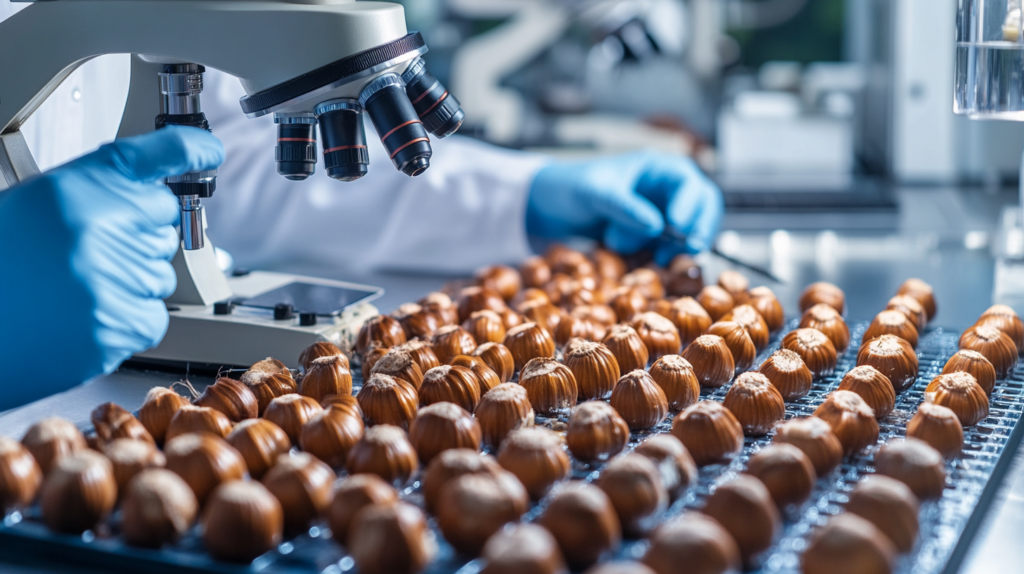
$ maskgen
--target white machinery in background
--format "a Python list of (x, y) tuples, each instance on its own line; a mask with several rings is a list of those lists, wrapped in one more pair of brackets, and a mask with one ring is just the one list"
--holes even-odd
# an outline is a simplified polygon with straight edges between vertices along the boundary
[[(238, 77), (246, 92), (239, 111), (252, 118), (272, 113), (279, 133), (275, 156), (280, 175), (300, 181), (313, 174), (317, 160), (317, 127), (322, 140), (325, 172), (338, 181), (351, 181), (365, 175), (368, 165), (362, 111), (367, 113), (397, 169), (413, 177), (428, 168), (431, 154), (428, 133), (444, 138), (460, 127), (463, 115), (458, 101), (428, 73), (420, 56), (427, 48), (420, 34), (407, 32), (403, 8), (397, 4), (332, 0), (304, 3), (278, 0), (181, 2), (174, 0), (55, 0), (33, 4), (0, 24), (0, 191), (39, 172), (19, 128), (69, 74), (89, 59), (106, 54), (132, 53), (131, 84), (118, 136), (130, 136), (173, 124), (210, 129), (201, 108), (202, 75), (207, 65)], [(364, 320), (378, 312), (367, 303), (383, 291), (377, 288), (305, 277), (259, 272), (228, 278), (219, 269), (213, 247), (206, 237), (201, 200), (215, 192), (217, 173), (213, 170), (169, 178), (167, 183), (180, 202), (182, 243), (173, 263), (178, 278), (178, 290), (167, 300), (171, 323), (162, 344), (138, 357), (158, 362), (247, 365), (271, 355), (294, 361), (305, 346), (322, 339), (347, 347)]]

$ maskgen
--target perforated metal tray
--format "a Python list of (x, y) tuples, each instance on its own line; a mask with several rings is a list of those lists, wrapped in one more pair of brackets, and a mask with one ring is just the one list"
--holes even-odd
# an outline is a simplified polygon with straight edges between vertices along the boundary
[[(965, 431), (964, 454), (960, 459), (947, 463), (947, 486), (941, 500), (922, 505), (920, 534), (914, 550), (900, 558), (896, 571), (902, 574), (935, 574), (956, 572), (1019, 443), (1024, 429), (1018, 423), (1024, 410), (1024, 367), (1019, 366), (1010, 379), (998, 381), (990, 399), (990, 417)], [(263, 572), (272, 573), (317, 572), (340, 574), (354, 569), (354, 563), (331, 538), (323, 524), (285, 543), (245, 567), (213, 561), (205, 554), (196, 528), (176, 545), (156, 551), (131, 548), (119, 540), (119, 516), (115, 513), (103, 527), (82, 536), (55, 535), (42, 526), (37, 507), (6, 517), (0, 527), (0, 550), (64, 559), (113, 571), (182, 572)], [(809, 501), (784, 515), (784, 531), (771, 549), (762, 555), (759, 571), (768, 574), (799, 572), (800, 557), (814, 528), (841, 511), (850, 490), (862, 476), (873, 472), (873, 448), (849, 458), (831, 474), (820, 478)], [(905, 433), (906, 424), (923, 398), (923, 390), (957, 349), (958, 333), (935, 328), (922, 335), (918, 350), (921, 368), (917, 382), (898, 396), (895, 411), (880, 421), (880, 444)], [(742, 453), (728, 464), (701, 468), (697, 485), (665, 512), (663, 519), (700, 507), (717, 485), (742, 471), (751, 455), (772, 442), (771, 436), (746, 439)], [(858, 324), (851, 329), (852, 348), (841, 356), (834, 376), (815, 383), (807, 396), (787, 405), (786, 418), (809, 415), (839, 383), (843, 375), (855, 365), (856, 347), (867, 324)], [(431, 522), (439, 544), (439, 555), (426, 571), (433, 573), (475, 574), (483, 564), (456, 555)], [(617, 558), (640, 558), (647, 547), (643, 540), (627, 540), (616, 553)], [(573, 462), (574, 479), (593, 481), (602, 468)], [(671, 417), (650, 432), (634, 433), (627, 449), (631, 449), (652, 433), (669, 432)], [(414, 503), (422, 503), (418, 481), (402, 492), (404, 498)], [(703, 392), (701, 397), (721, 401), (729, 387)], [(540, 419), (538, 423), (564, 430), (565, 419)], [(779, 346), (781, 332), (754, 365), (758, 365)], [(523, 519), (532, 520), (545, 508), (543, 499)]]

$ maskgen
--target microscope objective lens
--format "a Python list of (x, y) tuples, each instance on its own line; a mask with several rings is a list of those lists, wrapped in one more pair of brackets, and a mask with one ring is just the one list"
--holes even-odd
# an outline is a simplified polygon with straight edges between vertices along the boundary
[(360, 101), (366, 109), (379, 136), (396, 168), (410, 176), (418, 175), (428, 168), (432, 152), (427, 132), (408, 97), (401, 79), (396, 74), (385, 74), (372, 81), (360, 94)]

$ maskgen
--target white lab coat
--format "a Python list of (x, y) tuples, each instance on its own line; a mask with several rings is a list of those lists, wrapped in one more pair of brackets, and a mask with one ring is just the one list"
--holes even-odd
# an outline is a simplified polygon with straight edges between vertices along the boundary
[[(465, 273), (487, 263), (520, 261), (530, 253), (525, 231), (525, 205), (530, 182), (546, 159), (542, 156), (511, 151), (456, 136), (433, 141), (431, 168), (417, 178), (408, 178), (393, 167), (367, 119), (367, 138), (370, 150), (370, 174), (353, 183), (340, 183), (325, 176), (321, 156), (315, 174), (304, 182), (290, 182), (277, 174), (274, 159), (276, 129), (270, 116), (249, 121), (241, 112), (237, 99), (244, 94), (236, 78), (211, 70), (207, 71), (202, 102), (213, 132), (224, 142), (228, 157), (221, 167), (215, 197), (205, 201), (211, 242), (231, 253), (240, 267), (261, 268), (289, 260), (364, 270), (379, 269), (435, 270)], [(127, 90), (130, 63), (125, 55), (93, 59), (71, 75), (29, 120), (22, 130), (41, 169), (47, 169), (89, 151), (115, 136)], [(0, 2), (0, 21), (27, 5)]]

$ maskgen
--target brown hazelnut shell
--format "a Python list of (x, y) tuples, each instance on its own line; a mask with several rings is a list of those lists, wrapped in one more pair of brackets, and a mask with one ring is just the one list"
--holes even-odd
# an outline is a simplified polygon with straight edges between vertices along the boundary
[(380, 359), (387, 355), (391, 348), (390, 347), (372, 346), (362, 355), (361, 373), (364, 381), (370, 378), (372, 369)]
[(392, 348), (382, 357), (377, 361), (371, 369), (371, 375), (379, 373), (401, 379), (410, 384), (413, 388), (418, 390), (421, 386), (424, 372), (420, 370), (419, 364), (413, 359), (412, 355), (398, 348)]
[(947, 407), (929, 402), (920, 403), (914, 416), (907, 424), (907, 437), (915, 438), (924, 441), (937, 450), (945, 457), (950, 458), (957, 456), (961, 453), (964, 441), (964, 433), (962, 425), (959, 419), (953, 411)]
[(138, 414), (139, 420), (158, 444), (163, 444), (169, 423), (178, 409), (190, 404), (188, 399), (179, 395), (172, 389), (165, 387), (154, 387), (147, 394), (143, 404), (140, 408)]
[(451, 360), (451, 365), (467, 368), (476, 376), (481, 395), (498, 385), (502, 382), (494, 371), (480, 358), (476, 356), (464, 355), (460, 355)]
[(677, 328), (680, 338), (681, 346), (685, 347), (702, 334), (713, 322), (711, 317), (697, 301), (691, 297), (684, 297), (671, 303), (667, 316)]
[(252, 391), (240, 381), (221, 376), (214, 384), (207, 386), (201, 396), (194, 401), (197, 406), (208, 407), (223, 413), (233, 422), (258, 417), (258, 401)]
[(888, 301), (885, 310), (894, 310), (902, 313), (913, 323), (919, 334), (924, 330), (928, 322), (928, 316), (922, 305), (915, 299), (907, 295), (896, 295)]
[(907, 295), (917, 300), (925, 310), (929, 322), (934, 318), (937, 312), (937, 306), (932, 287), (920, 279), (913, 278), (907, 280), (901, 285), (897, 291), (897, 295)]
[(6, 515), (7, 511), (26, 507), (30, 505), (35, 498), (42, 482), (42, 472), (31, 454), (24, 446), (10, 438), (0, 436), (0, 512)]
[(760, 286), (754, 288), (749, 291), (749, 303), (760, 314), (767, 324), (769, 331), (773, 333), (781, 329), (785, 324), (785, 318), (784, 311), (775, 294), (767, 287)]
[(925, 442), (912, 438), (902, 440), (893, 440), (880, 447), (874, 458), (877, 473), (900, 481), (906, 484), (919, 499), (928, 500), (940, 498), (945, 487), (946, 479), (945, 465), (941, 454)]
[(324, 409), (333, 408), (345, 411), (362, 420), (364, 416), (357, 397), (352, 395), (329, 395), (321, 401), (321, 405)]
[(688, 571), (710, 574), (741, 571), (741, 559), (738, 547), (732, 537), (719, 523), (709, 516), (695, 512), (690, 512), (666, 522), (656, 529), (650, 539), (650, 545), (642, 561), (658, 574), (678, 574), (681, 565), (685, 565)]
[(355, 350), (362, 357), (372, 346), (388, 348), (406, 343), (407, 339), (403, 328), (400, 322), (392, 317), (385, 315), (377, 315), (368, 319), (363, 323), (357, 336)]
[(421, 408), (409, 427), (409, 439), (416, 451), (419, 459), (425, 466), (436, 456), (447, 449), (464, 448), (479, 450), (481, 441), (481, 432), (479, 424), (469, 413), (457, 405), (447, 402), (440, 402)]
[(516, 476), (534, 500), (541, 499), (554, 484), (569, 477), (570, 471), (570, 460), (563, 448), (558, 436), (546, 428), (536, 427), (515, 430), (509, 434), (498, 451), (497, 460), (502, 467)]
[(438, 316), (442, 325), (452, 325), (458, 323), (458, 311), (456, 306), (449, 295), (443, 292), (430, 292), (419, 300), (417, 302), (423, 309)]
[(697, 466), (689, 452), (680, 440), (670, 433), (664, 433), (649, 437), (634, 449), (633, 453), (644, 456), (652, 460), (657, 467), (662, 478), (662, 483), (665, 487), (671, 499), (677, 499), (683, 496), (688, 488), (697, 480)]
[(603, 248), (597, 248), (589, 255), (593, 262), (598, 276), (602, 278), (614, 281), (620, 280), (627, 272), (627, 266), (625, 261), (621, 256), (614, 252)]
[(733, 322), (738, 324), (746, 330), (752, 341), (758, 354), (768, 346), (770, 335), (767, 324), (761, 316), (753, 307), (747, 304), (737, 306), (724, 316), (722, 317), (721, 321), (726, 322)]
[(306, 347), (300, 354), (298, 360), (299, 365), (304, 373), (308, 371), (313, 360), (321, 357), (337, 355), (343, 354), (341, 350), (337, 345), (328, 341), (318, 341)]
[(629, 439), (630, 434), (629, 427), (615, 409), (601, 401), (589, 401), (581, 404), (575, 408), (569, 419), (566, 441), (570, 452), (579, 460), (586, 462), (604, 461), (622, 451)]
[(282, 506), (274, 496), (260, 482), (233, 480), (219, 486), (211, 495), (202, 517), (204, 547), (215, 559), (248, 564), (257, 557), (275, 548), (282, 539), (284, 522)]
[(781, 508), (794, 504), (799, 505), (809, 498), (817, 479), (813, 464), (808, 456), (798, 447), (783, 442), (767, 446), (753, 455), (748, 461), (746, 472), (760, 480), (768, 490), (773, 500)]
[(622, 277), (620, 280), (621, 285), (628, 287), (634, 287), (640, 290), (644, 297), (649, 300), (663, 299), (665, 296), (665, 292), (662, 280), (658, 270), (645, 267), (641, 267), (633, 270)]
[(430, 369), (442, 365), (430, 345), (426, 341), (420, 340), (414, 340), (393, 348), (397, 351), (405, 352), (416, 362), (422, 374)]
[(334, 493), (327, 511), (328, 521), (334, 540), (340, 544), (345, 545), (349, 535), (350, 527), (358, 512), (371, 505), (390, 505), (399, 501), (398, 493), (394, 488), (375, 475), (369, 474), (360, 474), (347, 477), (334, 489)]
[(392, 504), (374, 504), (358, 513), (350, 527), (347, 546), (360, 574), (414, 574), (421, 571), (432, 561), (437, 549), (427, 527), (426, 519), (418, 508), (405, 502), (399, 502)]
[(539, 256), (533, 256), (525, 260), (520, 264), (519, 271), (522, 281), (523, 286), (529, 288), (539, 288), (546, 284), (551, 278), (552, 273), (550, 267), (543, 257)]
[(745, 372), (738, 376), (723, 399), (723, 404), (738, 420), (746, 435), (755, 436), (767, 434), (779, 422), (785, 417), (785, 405), (782, 395), (763, 374), (756, 372)]
[(206, 499), (217, 486), (228, 481), (242, 480), (247, 470), (242, 456), (222, 438), (208, 433), (189, 433), (168, 440), (165, 448), (166, 468), (182, 477), (193, 491), (201, 505), (205, 503)]
[(190, 487), (175, 473), (162, 469), (149, 469), (141, 472), (130, 482), (123, 494), (122, 508), (122, 532), (126, 543), (133, 546), (157, 548), (165, 544), (172, 543), (184, 536), (195, 520), (198, 513), (198, 502)]
[(703, 400), (687, 408), (678, 415), (673, 422), (671, 433), (682, 442), (699, 467), (727, 460), (740, 451), (743, 445), (743, 429), (733, 414), (720, 403), (708, 400)]
[(423, 407), (440, 402), (449, 402), (457, 405), (471, 413), (474, 411), (481, 395), (480, 381), (474, 373), (468, 368), (459, 366), (443, 365), (427, 372), (424, 376), (424, 380), (419, 392), (419, 404)]
[(781, 518), (769, 491), (762, 481), (752, 476), (741, 474), (730, 481), (719, 485), (707, 500), (702, 512), (719, 522), (735, 541), (745, 564), (750, 565), (755, 557), (768, 548), (781, 528)]
[(529, 523), (520, 523), (507, 526), (489, 538), (482, 551), (481, 556), (486, 563), (480, 574), (563, 574), (567, 571), (556, 540), (544, 527)]
[(55, 461), (43, 483), (40, 494), (40, 504), (43, 520), (49, 529), (61, 533), (78, 534), (93, 527), (108, 515), (116, 503), (117, 489), (110, 462), (102, 455), (86, 448), (62, 457)]
[(284, 430), (292, 444), (297, 444), (302, 426), (313, 416), (323, 408), (317, 401), (309, 397), (296, 394), (290, 394), (275, 399), (268, 405), (264, 418)]
[(390, 484), (395, 485), (402, 485), (408, 482), (418, 467), (418, 460), (415, 450), (409, 441), (405, 432), (401, 428), (389, 425), (377, 425), (366, 430), (362, 438), (349, 450), (347, 458), (347, 469), (350, 474), (368, 473), (377, 475)]
[(668, 285), (668, 290), (671, 295), (680, 297), (697, 295), (704, 286), (703, 274), (701, 268), (691, 256), (685, 254), (681, 254), (674, 257), (669, 265), (668, 272), (669, 276)]
[(845, 510), (870, 522), (889, 538), (899, 552), (907, 553), (913, 549), (919, 530), (919, 521), (918, 517), (920, 506), (918, 499), (904, 483), (884, 475), (875, 474), (866, 477), (859, 482), (850, 494)]
[(909, 318), (900, 311), (890, 310), (878, 313), (865, 331), (862, 337), (862, 344), (885, 334), (894, 335), (905, 340), (916, 350), (919, 336), (916, 328)]
[(462, 323), (462, 328), (471, 335), (477, 345), (489, 342), (499, 342), (503, 341), (506, 333), (506, 329), (501, 316), (497, 312), (487, 309), (474, 312), (474, 313)]
[(802, 573), (809, 574), (887, 574), (893, 572), (896, 555), (896, 548), (888, 538), (870, 522), (852, 513), (844, 513), (833, 518), (811, 538), (810, 543), (802, 557)]
[(978, 324), (987, 324), (995, 327), (1007, 334), (1014, 342), (1017, 348), (1019, 354), (1024, 354), (1024, 324), (1014, 310), (1010, 306), (998, 304), (990, 307), (982, 314), (977, 323)]
[(720, 321), (712, 324), (707, 330), (706, 334), (720, 336), (732, 354), (735, 370), (738, 373), (748, 370), (753, 364), (757, 354), (757, 350), (747, 331), (738, 323), (727, 321)]
[(685, 359), (677, 355), (667, 355), (657, 359), (648, 371), (654, 381), (663, 391), (668, 401), (669, 411), (678, 412), (695, 403), (699, 400), (700, 386), (692, 365)]
[(519, 383), (526, 391), (534, 411), (541, 414), (552, 415), (571, 409), (576, 403), (579, 392), (574, 375), (569, 368), (553, 359), (540, 357), (533, 359), (524, 366), (520, 374)]
[(614, 310), (610, 305), (604, 304), (594, 304), (590, 305), (581, 305), (574, 308), (571, 313), (574, 316), (589, 320), (596, 325), (600, 325), (605, 327), (609, 327), (613, 325), (618, 321), (617, 316)]
[[(594, 340), (599, 338), (597, 336), (599, 329), (596, 325), (589, 320), (575, 316), (570, 314), (563, 317), (555, 331), (554, 336), (557, 347), (564, 347), (567, 342), (574, 338), (580, 338), (588, 340)], [(606, 332), (601, 326), (600, 333)]]
[(342, 360), (343, 355), (336, 355), (316, 359), (312, 361), (310, 368), (300, 381), (298, 393), (319, 402), (327, 396), (338, 394), (352, 394), (352, 376), (347, 366), (347, 360)]
[(830, 339), (818, 330), (806, 328), (799, 328), (790, 332), (783, 338), (782, 347), (795, 352), (799, 355), (812, 373), (817, 378), (825, 378), (834, 372), (837, 362), (837, 352)]
[(564, 363), (573, 374), (578, 388), (578, 396), (579, 400), (600, 399), (609, 397), (620, 376), (619, 365), (614, 355), (604, 344), (584, 341), (566, 350), (564, 356)]
[(466, 474), (483, 474), (495, 477), (505, 472), (493, 456), (481, 454), (475, 450), (462, 448), (444, 450), (431, 460), (424, 473), (422, 481), (422, 491), (425, 505), (428, 512), (435, 512), (440, 499), (443, 488), (450, 480)]
[(699, 383), (702, 388), (719, 388), (732, 380), (736, 369), (732, 353), (723, 338), (717, 335), (702, 335), (684, 349), (680, 356), (690, 363)]
[(454, 548), (464, 555), (473, 556), (479, 554), (489, 538), (508, 523), (517, 521), (528, 509), (529, 499), (525, 489), (515, 476), (503, 471), (495, 475), (485, 474), (466, 474), (450, 480), (443, 486), (437, 508), (438, 525), (445, 537)]
[(151, 468), (162, 468), (166, 462), (165, 456), (156, 447), (153, 443), (129, 438), (120, 438), (107, 443), (104, 448), (103, 453), (111, 463), (113, 474), (119, 495), (124, 492), (130, 480), (144, 470)]
[(108, 402), (100, 405), (93, 410), (90, 417), (96, 433), (97, 443), (101, 447), (117, 439), (127, 439), (140, 440), (151, 444), (155, 444), (153, 437), (139, 420), (123, 408), (113, 403)]
[(965, 372), (973, 376), (980, 386), (984, 389), (987, 394), (991, 394), (995, 386), (996, 378), (996, 372), (991, 362), (980, 353), (966, 349), (961, 349), (948, 360), (943, 369), (942, 374), (949, 374), (955, 372)]
[(804, 313), (813, 306), (817, 304), (827, 304), (841, 314), (845, 311), (845, 294), (840, 288), (833, 284), (825, 282), (817, 282), (808, 285), (802, 293), (799, 299), (800, 312)]
[(618, 322), (626, 322), (631, 321), (634, 315), (644, 312), (648, 306), (648, 302), (639, 289), (633, 288), (625, 287), (620, 289), (611, 301), (610, 304), (615, 312)]
[(731, 295), (736, 305), (743, 305), (747, 303), (749, 298), (748, 292), (750, 285), (749, 280), (739, 272), (731, 270), (721, 272), (718, 278), (717, 284)]
[(208, 407), (188, 405), (178, 410), (170, 422), (165, 437), (165, 442), (169, 442), (175, 438), (184, 434), (202, 432), (223, 438), (231, 431), (232, 425), (228, 417), (221, 412)]
[(240, 377), (240, 381), (253, 393), (257, 401), (257, 416), (263, 416), (266, 408), (273, 399), (297, 392), (297, 385), (288, 370), (281, 373), (276, 373), (260, 370), (251, 370), (246, 372)]
[(506, 383), (511, 380), (515, 372), (515, 363), (512, 355), (508, 348), (501, 343), (484, 343), (476, 348), (471, 355), (480, 358), (498, 377), (500, 383)]
[(501, 297), (507, 301), (512, 299), (518, 292), (522, 285), (522, 279), (519, 272), (514, 268), (504, 265), (493, 265), (479, 269), (476, 273), (475, 277), (481, 287), (490, 289), (498, 293)]
[(639, 454), (630, 453), (614, 457), (600, 474), (594, 484), (605, 492), (612, 504), (624, 532), (632, 536), (642, 535), (653, 527), (655, 515), (661, 513), (667, 508), (669, 499), (667, 491), (662, 482), (661, 475), (653, 461)]
[(822, 419), (815, 417), (804, 417), (788, 420), (777, 428), (773, 443), (788, 444), (795, 446), (804, 452), (810, 460), (818, 477), (828, 474), (841, 463), (844, 453), (842, 444), (832, 431), (830, 425)]
[(843, 446), (846, 454), (851, 454), (876, 443), (879, 435), (879, 427), (871, 407), (856, 393), (843, 390), (836, 390), (830, 394), (822, 404), (816, 409), (814, 416), (822, 419), (829, 424), (833, 432)]
[(291, 442), (285, 432), (277, 425), (265, 419), (249, 419), (238, 424), (226, 438), (229, 444), (239, 452), (244, 460), (250, 476), (255, 479), (260, 479), (275, 462), (279, 456), (288, 452), (291, 446)]
[(534, 425), (535, 413), (525, 388), (515, 383), (503, 383), (483, 395), (474, 414), (480, 424), (484, 443), (492, 448), (497, 448), (511, 431), (521, 428), (528, 428)]
[(621, 528), (613, 506), (605, 493), (596, 486), (580, 482), (570, 482), (558, 488), (538, 520), (539, 524), (548, 530), (557, 541), (567, 565), (574, 570), (582, 570), (598, 561), (603, 554), (618, 548), (621, 541)]
[(365, 429), (362, 419), (348, 411), (330, 407), (313, 415), (311, 419), (304, 424), (300, 432), (299, 443), (303, 451), (310, 453), (334, 468), (341, 468), (345, 466), (349, 452), (362, 437)]
[(1003, 379), (1009, 377), (1016, 366), (1018, 358), (1016, 345), (1010, 337), (994, 326), (985, 324), (977, 324), (965, 331), (961, 336), (959, 342), (960, 349), (966, 349), (976, 351), (985, 356), (992, 364), (995, 369), (998, 378)]
[(833, 344), (838, 354), (845, 352), (850, 343), (850, 330), (841, 314), (829, 305), (821, 304), (816, 304), (804, 312), (798, 327), (816, 329), (826, 335)]
[(889, 379), (897, 393), (901, 392), (913, 385), (917, 378), (919, 367), (918, 357), (909, 343), (894, 335), (882, 335), (863, 344), (858, 352), (857, 361), (858, 366), (869, 365), (875, 368)]
[(474, 312), (485, 310), (500, 311), (506, 307), (505, 301), (499, 293), (487, 287), (474, 286), (465, 288), (460, 292), (456, 306), (458, 310), (458, 319), (460, 323), (465, 322)]
[(813, 375), (798, 353), (786, 349), (780, 349), (767, 358), (758, 371), (767, 377), (770, 382), (779, 390), (785, 401), (792, 401), (803, 397), (809, 392), (813, 381)]
[(616, 384), (610, 399), (610, 404), (622, 417), (632, 430), (639, 430), (650, 429), (662, 422), (668, 413), (668, 402), (665, 393), (657, 384), (648, 372), (641, 370), (635, 370), (622, 376)]
[(730, 311), (734, 308), (736, 304), (734, 299), (728, 292), (717, 285), (709, 285), (700, 290), (696, 298), (697, 302), (707, 311), (713, 322), (717, 322)]
[(276, 463), (264, 477), (261, 482), (280, 502), (284, 513), (284, 527), (287, 532), (297, 533), (307, 531), (311, 523), (326, 512), (333, 495), (333, 484), (336, 478), (334, 471), (326, 464), (308, 453), (298, 453), (279, 457)]
[(526, 321), (535, 323), (546, 331), (553, 338), (555, 333), (564, 313), (561, 309), (551, 302), (546, 302), (539, 300), (524, 302), (517, 310), (521, 313)]
[(974, 378), (969, 373), (957, 372), (938, 376), (933, 379), (925, 390), (925, 400), (932, 403), (947, 407), (955, 413), (964, 427), (973, 426), (987, 417), (989, 413), (989, 403), (988, 396)]
[(861, 396), (868, 405), (874, 412), (876, 418), (883, 418), (894, 410), (896, 397), (894, 388), (888, 378), (874, 367), (867, 365), (862, 365), (850, 370), (843, 378), (837, 389), (851, 391)]
[(648, 350), (648, 360), (655, 360), (665, 355), (679, 353), (681, 346), (680, 336), (676, 327), (670, 320), (654, 312), (643, 312), (633, 317), (632, 325)]
[(365, 381), (357, 396), (359, 404), (368, 425), (384, 424), (395, 425), (405, 429), (417, 413), (419, 398), (415, 389), (409, 384), (402, 380), (382, 374), (375, 374)]
[(532, 359), (540, 357), (555, 357), (555, 343), (551, 335), (546, 329), (535, 323), (531, 322), (514, 327), (507, 332), (503, 345), (511, 352), (514, 362), (515, 371), (520, 371), (526, 363)]
[(648, 363), (650, 351), (640, 336), (632, 326), (622, 325), (616, 325), (610, 329), (603, 342), (615, 357), (621, 373), (627, 373), (639, 369), (645, 369)]

